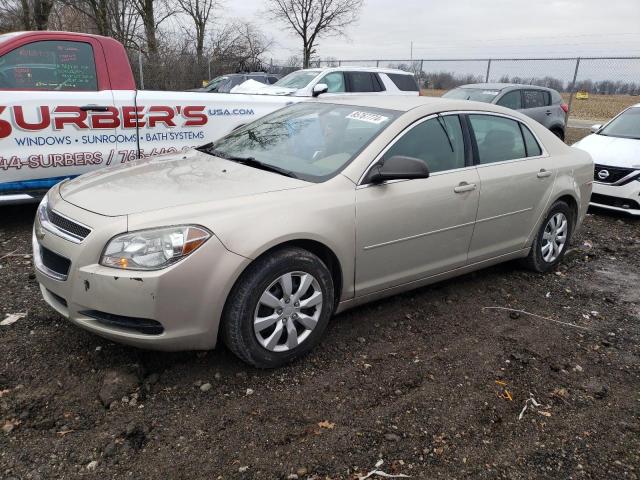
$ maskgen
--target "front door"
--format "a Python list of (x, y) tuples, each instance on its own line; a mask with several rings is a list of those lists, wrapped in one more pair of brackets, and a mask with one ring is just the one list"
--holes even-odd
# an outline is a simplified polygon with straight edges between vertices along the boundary
[(427, 118), (408, 128), (382, 156), (381, 161), (396, 155), (408, 156), (424, 160), (432, 174), (426, 179), (387, 182), (380, 184), (361, 184), (356, 191), (356, 297), (413, 281), (465, 265), (477, 211), (479, 195), (479, 181), (476, 168), (470, 165), (470, 150), (464, 139), (463, 127), (457, 114)]

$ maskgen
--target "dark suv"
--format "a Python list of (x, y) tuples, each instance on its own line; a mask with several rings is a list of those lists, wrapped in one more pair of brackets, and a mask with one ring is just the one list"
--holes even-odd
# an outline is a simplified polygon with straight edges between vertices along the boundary
[(445, 93), (443, 97), (455, 99), (464, 99), (495, 104), (517, 110), (542, 124), (563, 140), (565, 135), (566, 115), (568, 108), (561, 96), (557, 91), (549, 88), (531, 85), (500, 83), (479, 83), (460, 86)]
[(224, 75), (217, 77), (212, 80), (205, 86), (201, 88), (195, 89), (193, 91), (224, 93), (229, 93), (232, 88), (248, 80), (254, 80), (261, 83), (269, 85), (278, 81), (280, 77), (276, 75), (259, 72), (253, 72), (249, 73), (240, 73)]

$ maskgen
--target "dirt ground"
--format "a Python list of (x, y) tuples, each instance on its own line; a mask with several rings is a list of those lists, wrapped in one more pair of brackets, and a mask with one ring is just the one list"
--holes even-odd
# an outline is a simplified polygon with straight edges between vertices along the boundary
[[(0, 479), (140, 478), (159, 479), (357, 479), (382, 459), (381, 471), (419, 478), (550, 478), (637, 478), (640, 474), (640, 221), (596, 211), (590, 213), (557, 273), (534, 275), (512, 262), (343, 313), (331, 322), (324, 342), (308, 357), (282, 369), (264, 372), (246, 367), (223, 348), (208, 353), (156, 353), (117, 345), (78, 329), (49, 309), (40, 298), (29, 252), (33, 206), (0, 209), (0, 320), (12, 313), (24, 312), (27, 316), (0, 331)], [(484, 307), (513, 308), (539, 316), (496, 309)]]

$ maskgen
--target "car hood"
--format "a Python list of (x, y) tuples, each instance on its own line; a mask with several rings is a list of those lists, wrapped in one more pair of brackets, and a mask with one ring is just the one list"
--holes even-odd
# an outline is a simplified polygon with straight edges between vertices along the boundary
[(596, 164), (629, 168), (640, 168), (640, 140), (614, 137), (595, 134), (591, 134), (573, 145), (591, 154)]
[(191, 204), (216, 201), (243, 196), (253, 195), (308, 186), (309, 183), (274, 173), (243, 165), (206, 154), (197, 150), (191, 150), (184, 153), (158, 156), (92, 172), (62, 184), (60, 188), (60, 195), (65, 201), (89, 211), (108, 216), (118, 216)]

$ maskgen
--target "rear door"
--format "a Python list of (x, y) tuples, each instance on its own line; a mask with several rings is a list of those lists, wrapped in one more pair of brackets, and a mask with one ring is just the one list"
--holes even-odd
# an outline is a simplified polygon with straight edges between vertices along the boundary
[(469, 262), (473, 263), (517, 251), (523, 249), (532, 230), (546, 210), (552, 192), (557, 170), (552, 158), (544, 152), (541, 144), (526, 125), (512, 118), (495, 114), (470, 114), (468, 117), (475, 144), (477, 168), (480, 180), (480, 198), (477, 218), (469, 253)]
[[(104, 56), (101, 45), (94, 38), (73, 36), (74, 40), (63, 40), (53, 37), (36, 41), (25, 38), (25, 43), (10, 47), (8, 51), (0, 52), (0, 93), (2, 100), (0, 107), (0, 194), (43, 190), (66, 178), (73, 177), (107, 164), (110, 154), (116, 147), (113, 95), (106, 72)], [(105, 74), (99, 76), (97, 70)]]

